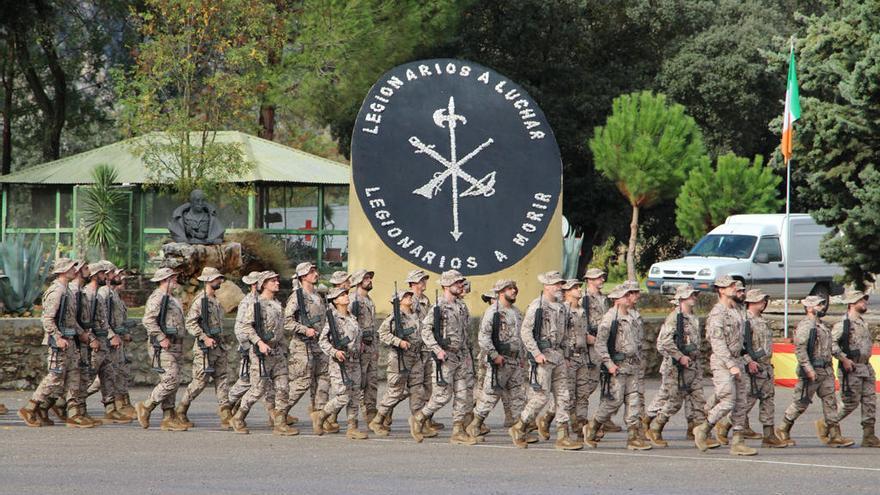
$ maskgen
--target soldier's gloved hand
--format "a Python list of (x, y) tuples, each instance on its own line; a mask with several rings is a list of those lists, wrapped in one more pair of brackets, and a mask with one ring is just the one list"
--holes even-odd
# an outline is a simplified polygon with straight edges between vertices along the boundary
[(499, 354), (499, 355), (496, 356), (493, 361), (495, 365), (500, 366), (504, 364), (505, 360), (503, 356)]
[(119, 336), (114, 335), (110, 340), (111, 346), (114, 348), (118, 348), (121, 344), (122, 342)]
[(757, 374), (759, 371), (758, 363), (754, 361), (750, 361), (748, 364), (748, 372), (753, 375)]

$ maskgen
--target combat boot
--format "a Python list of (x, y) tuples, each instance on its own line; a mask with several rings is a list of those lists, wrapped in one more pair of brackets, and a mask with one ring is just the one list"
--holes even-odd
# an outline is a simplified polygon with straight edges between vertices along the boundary
[(274, 415), (274, 421), (273, 434), (281, 436), (294, 436), (300, 433), (298, 429), (287, 425), (286, 420), (286, 412), (282, 410), (275, 410)]
[(742, 431), (744, 439), (748, 440), (750, 439), (755, 440), (759, 440), (763, 438), (762, 434), (758, 433), (751, 429), (748, 418), (746, 418), (745, 426)]
[(82, 417), (87, 421), (92, 422), (95, 426), (99, 426), (103, 424), (101, 420), (91, 417), (88, 413), (86, 404), (82, 404), (80, 407)]
[(385, 426), (385, 422), (386, 416), (380, 413), (377, 413), (373, 420), (368, 424), (368, 428), (375, 434), (379, 436), (389, 436), (390, 430)]
[(230, 421), (230, 425), (235, 433), (242, 434), (249, 434), (249, 430), (245, 421), (247, 413), (239, 409), (235, 413)]
[(264, 405), (266, 409), (267, 415), (267, 426), (270, 428), (274, 428), (274, 404), (270, 405), (269, 403), (265, 403)]
[(125, 394), (122, 399), (123, 399), (123, 407), (118, 408), (122, 413), (134, 419), (137, 417), (137, 413), (130, 400), (130, 396), (127, 394)]
[(527, 434), (525, 430), (524, 424), (522, 420), (518, 420), (507, 430), (514, 444), (517, 448), (526, 449), (528, 444), (525, 438)]
[(696, 446), (700, 451), (705, 452), (708, 448), (707, 444), (707, 440), (709, 433), (714, 427), (707, 422), (704, 422), (694, 428), (694, 441)]
[(286, 424), (289, 426), (293, 426), (299, 423), (299, 419), (298, 417), (287, 414), (286, 413), (285, 418)]
[(823, 417), (815, 421), (815, 425), (817, 436), (823, 444), (828, 445), (829, 441), (829, 429)]
[(220, 426), (222, 430), (227, 430), (231, 429), (231, 420), (233, 416), (230, 405), (224, 405), (219, 407), (218, 411), (218, 415), (220, 419)]
[(105, 413), (102, 421), (115, 424), (122, 424), (131, 422), (132, 420), (118, 412), (116, 409), (115, 403), (109, 403), (105, 405)]
[(617, 433), (623, 431), (622, 427), (616, 424), (610, 419), (603, 424), (601, 429), (605, 432), (610, 433)]
[(454, 422), (453, 427), (452, 434), (450, 438), (450, 443), (454, 444), (467, 445), (474, 445), (479, 442), (476, 438), (466, 433), (463, 426), (462, 422)]
[(516, 421), (510, 410), (505, 410), (505, 418), (503, 426), (506, 428), (511, 428)]
[(393, 410), (389, 410), (386, 416), (385, 417), (383, 424), (389, 431), (393, 423), (392, 414)]
[(322, 427), (325, 433), (337, 433), (342, 429), (338, 421), (339, 410), (328, 417), (323, 423)]
[(875, 428), (873, 424), (868, 425), (863, 425), (863, 437), (861, 445), (862, 447), (873, 448), (880, 448), (880, 440), (875, 434)]
[(67, 406), (66, 402), (56, 403), (49, 408), (57, 418), (62, 421), (66, 421), (67, 417)]
[(842, 436), (841, 431), (839, 424), (835, 424), (828, 427), (829, 440), (827, 446), (837, 448), (849, 447), (856, 443), (852, 439)]
[(536, 421), (538, 434), (542, 440), (548, 440), (550, 437), (550, 426), (555, 416), (556, 415), (552, 413), (548, 412), (542, 416), (539, 416)]
[(48, 416), (48, 411), (55, 399), (48, 399), (47, 402), (41, 403), (38, 407), (36, 411), (39, 417), (42, 426), (54, 426), (55, 423)]
[(369, 438), (368, 434), (358, 429), (358, 420), (348, 420), (348, 426), (346, 432), (346, 438), (353, 440), (364, 440)]
[(538, 443), (540, 440), (537, 435), (531, 432), (526, 432), (524, 438), (524, 440), (527, 444)]
[(598, 440), (596, 436), (598, 425), (597, 421), (595, 419), (587, 422), (587, 423), (583, 428), (583, 432), (584, 444), (589, 447), (594, 448), (598, 447)]
[(654, 418), (646, 415), (644, 415), (640, 417), (640, 431), (646, 433), (650, 428), (651, 422), (652, 422)]
[(87, 420), (84, 417), (77, 406), (67, 407), (67, 412), (70, 417), (65, 420), (65, 426), (73, 428), (93, 428), (96, 426), (94, 423)]
[(769, 448), (784, 448), (788, 446), (786, 442), (777, 437), (773, 425), (764, 425), (763, 429), (763, 433), (761, 446)]
[(720, 442), (717, 441), (717, 439), (710, 435), (708, 435), (706, 441), (706, 445), (707, 449), (715, 449), (720, 447), (721, 446)]
[(312, 421), (313, 433), (320, 436), (324, 434), (323, 424), (330, 415), (331, 414), (326, 412), (321, 409), (317, 409), (310, 412), (310, 416)]
[(715, 429), (716, 437), (720, 444), (725, 445), (729, 445), (729, 433), (732, 426), (731, 422), (729, 417), (725, 416), (716, 424)]
[(114, 404), (117, 415), (129, 420), (126, 422), (130, 422), (136, 418), (136, 413), (130, 415), (127, 411), (125, 402), (124, 398), (120, 397), (114, 400)]
[(163, 431), (185, 431), (189, 428), (185, 424), (180, 422), (176, 417), (173, 408), (163, 409), (163, 418), (160, 424), (160, 429)]
[(421, 433), (424, 438), (433, 438), (439, 435), (439, 429), (434, 428), (433, 424), (437, 424), (430, 419), (432, 418), (428, 418), (422, 425)]
[(145, 400), (145, 401), (137, 403), (135, 407), (138, 421), (142, 428), (147, 429), (150, 425), (150, 417), (151, 413), (157, 404), (149, 399)]
[(688, 419), (687, 426), (686, 434), (686, 438), (689, 440), (693, 440), (695, 439), (694, 434), (694, 429), (696, 425), (695, 421), (691, 419)]
[(790, 432), (793, 425), (793, 422), (784, 417), (783, 416), (783, 421), (779, 428), (776, 429), (776, 435), (780, 440), (784, 442), (789, 446), (793, 446), (797, 443), (792, 439), (791, 440)]
[(408, 420), (411, 435), (416, 442), (419, 443), (423, 442), (424, 438), (422, 432), (423, 426), (427, 420), (426, 416), (420, 411), (410, 416)]
[(475, 414), (473, 419), (466, 428), (466, 432), (471, 436), (475, 438), (481, 436), (481, 431), (485, 418)]
[(27, 405), (18, 411), (18, 415), (25, 423), (28, 427), (42, 427), (43, 425), (38, 412), (39, 403), (33, 400), (29, 400)]
[(555, 443), (555, 448), (558, 450), (581, 450), (585, 446), (581, 442), (571, 438), (568, 425), (562, 425), (557, 428), (557, 439)]
[(0, 415), (3, 415), (8, 413), (8, 409), (4, 404), (0, 403)]
[(650, 426), (646, 433), (647, 438), (648, 438), (653, 446), (662, 447), (668, 447), (668, 443), (662, 436), (662, 432), (667, 422), (665, 418), (658, 416), (653, 419)]
[(744, 439), (742, 431), (734, 430), (730, 448), (730, 455), (752, 456), (757, 454), (757, 450), (746, 445)]
[(180, 402), (174, 410), (174, 416), (180, 424), (184, 425), (188, 428), (194, 427), (194, 423), (187, 417), (188, 410), (190, 405)]
[(628, 432), (627, 449), (632, 450), (648, 450), (652, 449), (651, 445), (642, 439), (639, 433), (639, 426), (629, 427)]
[(429, 418), (430, 429), (437, 430), (437, 431), (446, 429), (445, 428), (445, 424), (436, 422), (432, 419), (434, 418)]

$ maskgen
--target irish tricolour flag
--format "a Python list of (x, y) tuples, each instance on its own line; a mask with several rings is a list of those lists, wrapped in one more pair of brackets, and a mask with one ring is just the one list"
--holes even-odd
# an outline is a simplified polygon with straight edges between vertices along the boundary
[(781, 150), (786, 163), (790, 160), (792, 153), (793, 123), (800, 118), (801, 112), (796, 74), (795, 57), (792, 44), (788, 73), (784, 113), (783, 120)]

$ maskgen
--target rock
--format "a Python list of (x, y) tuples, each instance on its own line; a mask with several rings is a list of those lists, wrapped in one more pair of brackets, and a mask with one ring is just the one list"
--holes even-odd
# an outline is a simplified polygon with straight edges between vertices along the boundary
[(198, 276), (204, 266), (213, 266), (224, 274), (234, 272), (242, 266), (241, 244), (234, 242), (227, 242), (217, 245), (195, 245), (184, 243), (174, 242), (163, 245), (158, 260), (159, 266), (173, 268), (179, 271), (178, 279), (182, 284), (190, 279)]
[(220, 288), (216, 291), (216, 295), (225, 313), (234, 312), (245, 295), (243, 291), (233, 282), (229, 280), (225, 280), (222, 284)]

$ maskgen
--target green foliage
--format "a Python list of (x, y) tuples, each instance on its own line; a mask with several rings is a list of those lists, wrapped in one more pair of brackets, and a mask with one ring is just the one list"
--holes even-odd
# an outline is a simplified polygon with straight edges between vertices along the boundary
[(589, 266), (604, 270), (608, 275), (608, 280), (626, 280), (627, 272), (625, 257), (625, 251), (626, 247), (623, 244), (617, 243), (614, 237), (609, 237), (601, 244), (593, 245), (591, 261)]
[[(880, 245), (877, 241), (880, 221), (880, 181), (877, 170), (880, 159), (880, 38), (880, 3), (844, 0), (821, 15), (805, 18), (805, 35), (799, 36), (795, 47), (801, 93), (802, 119), (795, 123), (794, 150), (792, 165), (793, 183), (798, 186), (792, 193), (796, 207), (808, 209), (818, 221), (835, 229), (823, 243), (821, 253), (827, 260), (844, 265), (847, 280), (859, 286), (874, 280), (873, 274), (880, 272)], [(787, 46), (776, 55), (777, 72), (784, 75), (789, 50)], [(778, 121), (773, 126), (780, 133)], [(842, 232), (844, 238), (834, 237)]]
[(94, 184), (85, 190), (84, 210), (82, 222), (86, 232), (86, 240), (89, 244), (100, 249), (102, 259), (106, 259), (108, 250), (122, 241), (123, 221), (121, 209), (125, 198), (124, 194), (113, 185), (117, 182), (117, 172), (115, 168), (106, 164), (100, 164), (93, 169), (92, 176)]
[(18, 314), (28, 311), (33, 307), (34, 302), (40, 295), (49, 272), (49, 259), (44, 255), (42, 242), (37, 235), (30, 237), (24, 234), (10, 234), (0, 245), (0, 265), (6, 278), (0, 279), (0, 296), (7, 312)]
[(263, 234), (258, 231), (243, 231), (227, 234), (227, 240), (240, 243), (242, 247), (242, 266), (238, 272), (246, 274), (252, 271), (259, 271), (272, 270), (285, 278), (291, 275), (291, 267), (283, 247), (277, 238)]
[(782, 178), (774, 174), (771, 168), (763, 164), (763, 157), (757, 155), (750, 165), (748, 159), (729, 153), (718, 157), (715, 168), (707, 160), (691, 171), (676, 200), (676, 226), (684, 238), (693, 241), (697, 240), (710, 230), (723, 222), (729, 215), (747, 213), (774, 213), (784, 204), (778, 191)]
[(184, 197), (195, 188), (241, 193), (240, 189), (229, 184), (224, 179), (248, 172), (253, 166), (239, 143), (217, 142), (216, 131), (231, 129), (254, 132), (256, 125), (253, 112), (258, 102), (256, 90), (260, 68), (264, 62), (262, 51), (267, 28), (264, 21), (269, 15), (269, 4), (258, 0), (145, 0), (143, 10), (136, 13), (137, 25), (143, 40), (138, 46), (134, 69), (128, 73), (116, 72), (117, 89), (122, 109), (121, 118), (126, 134), (144, 136), (133, 145), (145, 162), (152, 185), (174, 190)]

